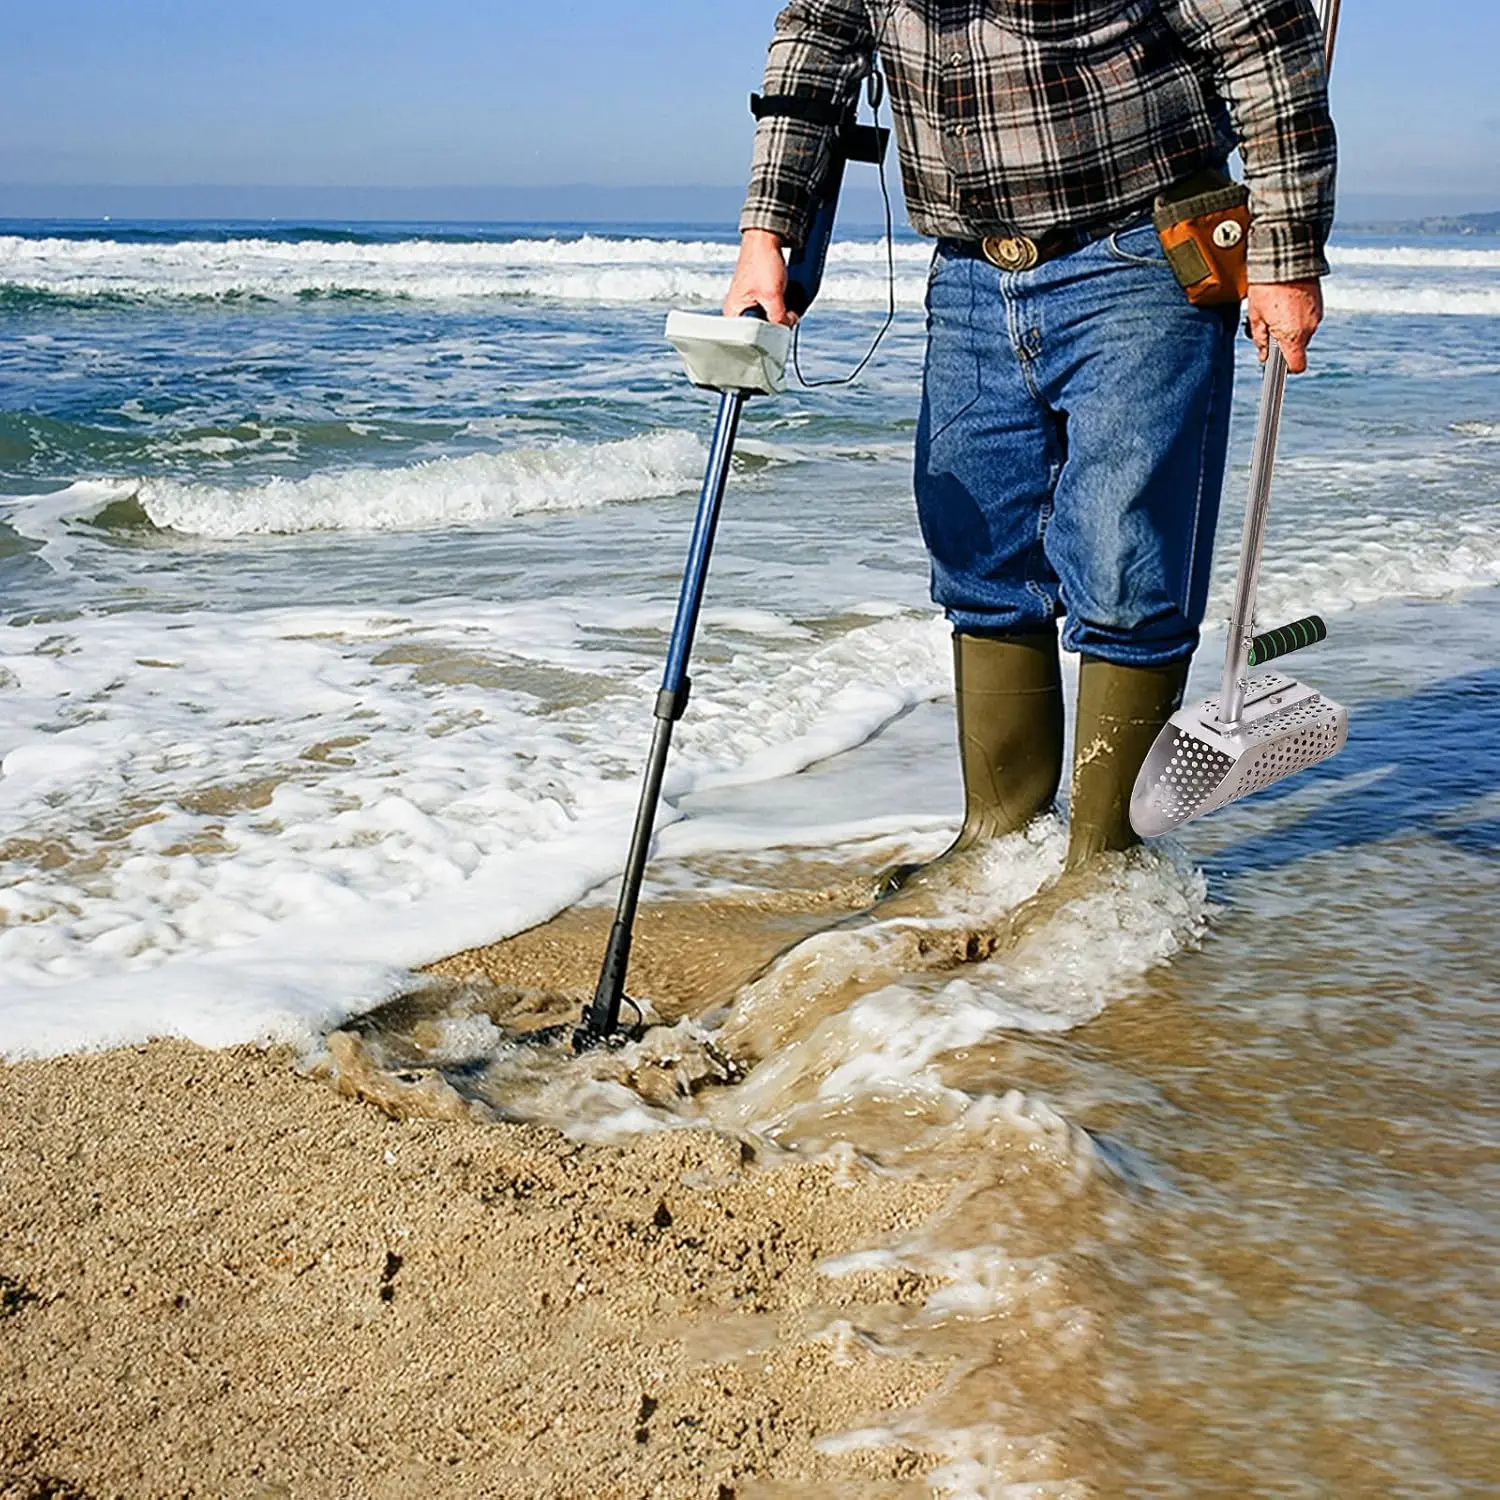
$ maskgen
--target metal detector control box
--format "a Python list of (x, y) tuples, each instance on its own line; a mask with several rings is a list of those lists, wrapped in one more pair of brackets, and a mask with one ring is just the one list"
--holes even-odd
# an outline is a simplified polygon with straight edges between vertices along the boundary
[(717, 391), (774, 394), (785, 389), (785, 366), (790, 353), (792, 333), (789, 328), (757, 318), (735, 318), (677, 310), (668, 313), (665, 335), (682, 357), (690, 380), (696, 386)]

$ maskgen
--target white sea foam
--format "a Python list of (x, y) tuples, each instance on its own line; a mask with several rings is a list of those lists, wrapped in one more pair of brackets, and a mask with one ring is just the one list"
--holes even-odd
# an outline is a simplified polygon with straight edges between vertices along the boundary
[[(735, 246), (719, 242), (599, 238), (454, 242), (414, 241), (374, 245), (291, 243), (252, 239), (213, 243), (191, 241), (159, 245), (0, 236), (0, 285), (70, 297), (274, 299), (350, 294), (437, 300), (502, 297), (601, 303), (714, 303), (722, 297), (735, 261)], [(824, 300), (861, 305), (885, 300), (887, 255), (880, 244), (842, 242), (831, 253)], [(903, 242), (894, 249), (904, 294), (919, 301), (931, 247)]]
[(664, 497), (692, 489), (701, 477), (705, 451), (698, 437), (684, 432), (666, 431), (599, 445), (573, 444), (435, 460), (405, 468), (316, 473), (298, 480), (277, 479), (244, 489), (156, 480), (142, 481), (137, 498), (155, 526), (187, 534), (219, 538), (258, 534), (317, 531), (402, 530), (478, 523), (542, 511), (579, 510), (604, 504)]
[[(747, 1036), (768, 1023), (776, 1033), (776, 1046), (731, 1090), (711, 1090), (677, 1108), (647, 1108), (607, 1070), (585, 1064), (539, 1069), (531, 1057), (501, 1045), (487, 1088), (519, 1112), (583, 1141), (608, 1142), (701, 1121), (762, 1137), (797, 1152), (919, 1157), (987, 1150), (987, 1145), (1018, 1134), (1050, 1140), (1070, 1171), (1091, 1169), (1091, 1143), (1040, 1101), (969, 1093), (944, 1076), (953, 1059), (1006, 1033), (1062, 1033), (1095, 1016), (1105, 1005), (1137, 991), (1146, 972), (1200, 940), (1208, 917), (1203, 875), (1161, 852), (1141, 852), (1055, 911), (1017, 945), (958, 979), (911, 977), (910, 921), (899, 919), (821, 933), (793, 949), (708, 1026), (688, 1021), (655, 1036), (658, 1052), (696, 1051), (705, 1040), (740, 1056)], [(985, 919), (997, 920), (1061, 871), (1067, 834), (1058, 820), (1045, 820), (1025, 835), (1003, 840), (992, 853), (982, 885), (919, 924), (926, 933)], [(964, 1284), (934, 1298), (933, 1312), (947, 1314), (963, 1298), (974, 1304), (978, 1293)], [(778, 984), (777, 973), (794, 975), (793, 985)]]
[(1404, 246), (1377, 247), (1343, 246), (1335, 244), (1329, 247), (1327, 256), (1332, 266), (1437, 269), (1470, 269), (1487, 271), (1500, 276), (1500, 249), (1460, 249)]
[(1453, 316), (1500, 317), (1500, 285), (1475, 286), (1447, 284), (1426, 285), (1388, 284), (1379, 281), (1364, 283), (1335, 277), (1326, 282), (1326, 305), (1332, 313), (1354, 313), (1387, 316)]
[[(725, 242), (584, 237), (576, 239), (520, 239), (502, 242), (409, 241), (385, 244), (286, 243), (262, 239), (141, 245), (127, 243), (0, 236), (0, 286), (73, 297), (175, 298), (284, 300), (344, 294), (443, 301), (482, 298), (536, 298), (575, 303), (713, 305), (721, 298), (734, 263), (735, 248)], [(1342, 273), (1328, 283), (1329, 307), (1337, 312), (1397, 315), (1500, 316), (1500, 251), (1402, 247), (1333, 247), (1330, 259)], [(886, 249), (880, 242), (839, 240), (832, 246), (822, 297), (825, 306), (880, 307), (888, 297)], [(921, 306), (931, 245), (903, 239), (894, 249), (898, 303), (909, 310)]]
[[(180, 1033), (216, 1045), (274, 1035), (299, 1040), (390, 993), (410, 966), (541, 920), (618, 871), (670, 606), (597, 596), (495, 606), (476, 601), (363, 613), (335, 608), (212, 614), (117, 613), (50, 624), (12, 624), (0, 642), (0, 824), (12, 832), (0, 901), (0, 1052), (42, 1053)], [(762, 607), (710, 611), (695, 711), (679, 727), (668, 795), (780, 778), (862, 743), (910, 706), (948, 691), (946, 629), (938, 616), (889, 615), (818, 644), (793, 617)], [(1202, 898), (1167, 866), (1080, 908), (1038, 948), (1021, 945), (1004, 964), (912, 1002), (946, 1018), (931, 1036), (1074, 1024), (1192, 933)], [(1500, 579), (1500, 541), (1487, 510), (1427, 521), (1379, 516), (1308, 529), (1295, 552), (1279, 549), (1262, 585), (1267, 618), (1394, 597), (1436, 597)], [(834, 1065), (919, 1074), (931, 1058), (908, 1045), (918, 1030), (871, 1034), (893, 1012), (875, 1005), (849, 1012)], [(662, 845), (676, 854), (756, 847), (756, 829), (733, 816), (668, 830)], [(870, 834), (866, 807), (825, 806), (800, 834), (812, 845)], [(420, 666), (449, 652), (492, 663), (485, 688), (422, 676)], [(1288, 481), (1341, 489), (1361, 479), (1313, 460), (1289, 462)], [(1010, 904), (1046, 878), (1046, 848), (1003, 873)], [(537, 699), (539, 673), (595, 686), (558, 707)], [(776, 1114), (757, 1086), (743, 1093), (761, 1123)], [(112, 492), (95, 485), (73, 509), (86, 515)]]
[[(161, 530), (218, 540), (274, 534), (411, 531), (490, 522), (530, 513), (581, 510), (690, 492), (700, 481), (705, 449), (697, 435), (664, 429), (636, 438), (593, 445), (572, 443), (447, 459), (395, 469), (353, 469), (229, 486), (158, 479), (81, 481), (49, 495), (0, 498), (7, 523), (18, 533), (42, 544), (40, 556), (59, 574), (73, 571), (80, 548), (99, 541), (80, 527), (117, 502), (133, 499)], [(1299, 524), (1288, 536), (1273, 538), (1260, 592), (1263, 613), (1277, 616), (1345, 610), (1395, 599), (1442, 599), (1500, 583), (1500, 496), (1490, 497), (1485, 473), (1467, 486), (1463, 444), (1449, 450), (1407, 455), (1282, 457), (1277, 495), (1298, 507)], [(1410, 511), (1370, 508), (1370, 501), (1395, 489), (1404, 495), (1473, 489), (1473, 498)], [(1221, 546), (1209, 617), (1226, 612), (1236, 555)], [(1500, 424), (1479, 421), (1454, 424), (1455, 435), (1476, 448), (1489, 445)], [(814, 455), (815, 449), (762, 442), (749, 445), (762, 458), (790, 461)], [(785, 621), (755, 627), (785, 632)]]
[[(0, 1053), (45, 1053), (175, 1034), (217, 1046), (271, 1035), (299, 1040), (390, 993), (408, 967), (540, 921), (617, 871), (645, 747), (656, 653), (597, 650), (599, 632), (639, 629), (639, 607), (559, 599), (506, 607), (473, 602), (410, 613), (287, 609), (237, 615), (118, 614), (51, 625), (13, 625), (0, 644), (0, 824), (25, 836), (4, 846), (6, 884), (0, 890)], [(702, 664), (696, 674), (705, 698), (737, 709), (685, 723), (668, 788), (674, 794), (711, 780), (780, 775), (856, 744), (893, 716), (945, 688), (940, 625), (907, 617), (866, 624), (811, 652), (793, 627), (745, 655)], [(515, 689), (430, 683), (418, 667), (444, 650), (516, 667)], [(599, 684), (588, 705), (550, 708), (533, 697), (536, 663)]]
[[(1284, 512), (1296, 508), (1297, 526), (1269, 541), (1258, 594), (1262, 618), (1286, 620), (1311, 612), (1339, 612), (1396, 599), (1440, 600), (1500, 583), (1500, 495), (1492, 494), (1486, 471), (1476, 471), (1474, 486), (1466, 485), (1461, 451), (1401, 456), (1348, 457), (1293, 455), (1280, 460), (1277, 488)], [(1221, 546), (1209, 608), (1209, 619), (1222, 619), (1228, 612), (1237, 552)], [(1391, 492), (1394, 487), (1406, 498), (1427, 492), (1445, 498), (1428, 508), (1415, 503), (1406, 511), (1372, 507), (1371, 499)], [(1456, 504), (1450, 497), (1453, 489), (1475, 492)]]

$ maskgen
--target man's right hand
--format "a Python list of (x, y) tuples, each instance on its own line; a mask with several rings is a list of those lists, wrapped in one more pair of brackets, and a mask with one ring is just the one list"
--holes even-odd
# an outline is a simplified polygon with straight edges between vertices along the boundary
[(798, 319), (785, 306), (787, 270), (780, 236), (770, 231), (751, 229), (744, 231), (734, 277), (721, 309), (726, 316), (738, 316), (751, 306), (760, 306), (770, 322), (793, 326)]
[(1290, 374), (1302, 374), (1307, 368), (1307, 346), (1322, 321), (1324, 306), (1320, 280), (1315, 278), (1296, 282), (1252, 284), (1249, 289), (1246, 328), (1255, 344), (1262, 364), (1267, 360), (1272, 338), (1281, 346)]

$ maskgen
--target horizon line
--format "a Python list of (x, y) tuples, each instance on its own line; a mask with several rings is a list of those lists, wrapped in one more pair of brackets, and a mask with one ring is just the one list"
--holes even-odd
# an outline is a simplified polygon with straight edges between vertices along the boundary
[[(537, 184), (387, 185), (237, 183), (0, 183), (0, 219), (16, 222), (108, 222), (116, 219), (163, 222), (301, 221), (347, 223), (430, 223), (719, 224), (735, 229), (745, 189), (742, 185), (705, 183), (612, 184), (579, 182)], [(1460, 193), (1343, 187), (1335, 221), (1344, 227), (1490, 216), (1500, 211), (1500, 196), (1490, 191)], [(841, 218), (850, 225), (880, 225), (885, 215), (877, 185), (855, 181), (844, 188)], [(888, 184), (897, 227), (908, 230), (899, 181)]]

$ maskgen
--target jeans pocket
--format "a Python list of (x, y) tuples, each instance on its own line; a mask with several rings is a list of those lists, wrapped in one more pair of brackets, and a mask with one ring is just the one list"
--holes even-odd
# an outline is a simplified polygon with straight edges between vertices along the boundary
[(975, 264), (971, 259), (951, 257), (940, 253), (935, 256), (927, 294), (927, 342), (924, 367), (919, 446), (936, 439), (954, 422), (970, 410), (979, 399), (980, 371), (974, 328), (976, 289), (974, 283)]
[(1156, 230), (1149, 221), (1116, 231), (1106, 238), (1105, 247), (1111, 257), (1123, 263), (1142, 266), (1166, 266), (1167, 262)]

